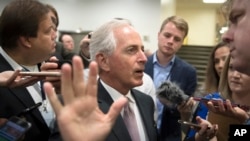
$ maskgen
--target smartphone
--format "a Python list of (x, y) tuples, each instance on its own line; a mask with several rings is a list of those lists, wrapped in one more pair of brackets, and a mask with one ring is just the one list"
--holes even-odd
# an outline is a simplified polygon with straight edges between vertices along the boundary
[[(206, 103), (209, 101), (213, 102), (213, 103), (215, 107), (219, 105), (217, 105), (217, 100), (215, 99), (204, 98), (202, 97), (203, 98), (197, 97), (192, 98), (197, 101), (200, 101)], [(246, 112), (250, 111), (250, 106), (237, 104), (233, 103), (231, 103), (232, 107), (238, 107), (246, 111)], [(224, 100), (223, 102), (224, 106), (226, 106), (226, 102)]]
[[(214, 99), (207, 98), (201, 97), (203, 98), (197, 97), (192, 98), (197, 101), (200, 101), (206, 103), (210, 101), (216, 106), (218, 106), (217, 103), (217, 101), (220, 99), (216, 100), (218, 99)], [(223, 104), (226, 105), (225, 101), (223, 101)], [(233, 105), (232, 103), (232, 106), (236, 106), (238, 105)]]
[(2, 125), (0, 125), (0, 141), (17, 141), (23, 138), (26, 132), (30, 129), (31, 125), (32, 124), (28, 122), (21, 118), (14, 116), (9, 119)]
[(39, 72), (35, 72), (25, 71), (21, 71), (20, 74), (22, 76), (37, 76), (52, 77), (60, 77), (61, 76), (61, 72), (45, 72), (47, 71)]
[(202, 127), (199, 125), (191, 122), (180, 120), (177, 121), (181, 124), (195, 128), (200, 129)]

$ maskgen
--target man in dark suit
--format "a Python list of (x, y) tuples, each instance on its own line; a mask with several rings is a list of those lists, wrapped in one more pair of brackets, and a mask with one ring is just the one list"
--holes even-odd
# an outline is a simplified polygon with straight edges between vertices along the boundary
[[(55, 42), (56, 36), (55, 25), (52, 20), (52, 18), (47, 7), (43, 4), (37, 1), (29, 0), (31, 1), (12, 1), (5, 7), (0, 17), (0, 66), (0, 72), (10, 70), (39, 71), (39, 67), (40, 63), (49, 58), (55, 51)], [(49, 139), (50, 133), (50, 125), (53, 124), (54, 118), (54, 113), (44, 94), (40, 89), (41, 83), (39, 82), (28, 87), (14, 88), (0, 87), (0, 118), (8, 118), (17, 114), (25, 109), (35, 105), (35, 104), (40, 102), (43, 104), (39, 108), (20, 116), (32, 124), (31, 129), (25, 134), (24, 139), (26, 141), (35, 141), (33, 140), (45, 141)]]
[[(139, 137), (141, 141), (147, 140), (150, 141), (157, 141), (157, 132), (155, 123), (154, 118), (154, 104), (153, 99), (149, 96), (132, 88), (143, 84), (142, 76), (143, 77), (144, 66), (147, 60), (146, 56), (145, 56), (143, 51), (144, 47), (141, 40), (140, 36), (136, 30), (132, 27), (129, 21), (125, 20), (121, 20), (113, 19), (103, 25), (95, 31), (92, 35), (90, 42), (90, 48), (91, 58), (96, 61), (99, 67), (98, 94), (98, 100), (100, 108), (105, 114), (111, 106), (111, 104), (119, 98), (124, 96), (128, 98), (131, 103), (133, 103), (133, 109), (135, 116), (136, 122), (132, 127), (138, 129), (139, 133)], [(129, 141), (133, 140), (131, 134), (128, 129), (128, 125), (124, 123), (124, 119), (125, 110), (118, 117), (110, 133), (106, 139), (108, 141)]]
[(87, 69), (89, 67), (90, 61), (89, 45), (89, 42), (91, 38), (91, 36), (93, 32), (89, 32), (88, 34), (83, 37), (79, 44), (80, 48), (78, 55), (82, 58), (83, 64), (85, 69)]
[[(177, 51), (181, 48), (183, 42), (188, 32), (188, 25), (186, 21), (179, 17), (173, 16), (164, 20), (161, 26), (160, 30), (158, 34), (158, 50), (152, 55), (148, 57), (148, 60), (145, 66), (145, 72), (151, 76), (154, 81), (155, 87), (157, 88), (165, 81), (170, 81), (175, 83), (180, 86), (181, 89), (188, 95), (192, 95), (196, 89), (197, 83), (197, 79), (196, 72), (195, 68), (186, 62), (175, 55)], [(157, 106), (158, 114), (157, 125), (159, 133), (160, 141), (181, 141), (181, 127), (179, 123), (178, 124), (178, 119), (180, 119), (180, 114), (176, 106), (171, 106), (163, 105), (157, 98)]]

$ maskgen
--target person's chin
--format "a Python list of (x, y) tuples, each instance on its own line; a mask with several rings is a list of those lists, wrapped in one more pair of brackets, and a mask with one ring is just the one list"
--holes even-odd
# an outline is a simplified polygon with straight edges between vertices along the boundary
[(135, 81), (134, 84), (135, 87), (143, 85), (143, 82), (141, 81)]
[(235, 58), (233, 62), (233, 66), (236, 71), (237, 69), (237, 71), (245, 74), (250, 75), (250, 63), (248, 63), (248, 62), (244, 60), (244, 61), (239, 60)]

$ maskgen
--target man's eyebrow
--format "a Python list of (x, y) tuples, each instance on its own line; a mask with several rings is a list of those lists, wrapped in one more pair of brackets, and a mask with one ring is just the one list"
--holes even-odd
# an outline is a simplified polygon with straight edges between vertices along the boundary
[(51, 19), (54, 24), (57, 25), (57, 19), (55, 17), (51, 16)]

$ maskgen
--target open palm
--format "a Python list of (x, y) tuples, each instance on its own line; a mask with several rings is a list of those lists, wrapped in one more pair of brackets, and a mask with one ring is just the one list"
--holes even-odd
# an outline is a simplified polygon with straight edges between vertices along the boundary
[(112, 128), (115, 121), (121, 110), (126, 103), (127, 102), (126, 98), (120, 98), (118, 101), (114, 102), (108, 113), (104, 114), (99, 108), (97, 102), (97, 65), (94, 61), (90, 65), (89, 78), (87, 84), (85, 84), (83, 76), (83, 68), (81, 58), (77, 57), (73, 57), (73, 64), (72, 68), (67, 64), (62, 67), (61, 86), (61, 91), (64, 103), (64, 105), (62, 105), (55, 93), (52, 84), (48, 82), (44, 84), (44, 89), (47, 94), (53, 108), (56, 114), (60, 131), (62, 136), (65, 141), (84, 141), (82, 140), (91, 141), (99, 141), (104, 140)]

